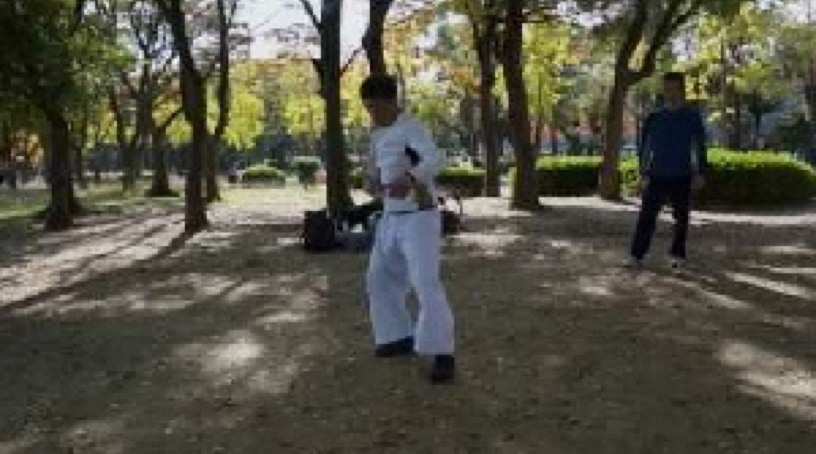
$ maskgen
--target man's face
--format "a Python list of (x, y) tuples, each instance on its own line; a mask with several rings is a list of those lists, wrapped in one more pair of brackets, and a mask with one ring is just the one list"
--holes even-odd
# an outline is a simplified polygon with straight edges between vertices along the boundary
[(389, 126), (395, 119), (395, 114), (397, 110), (395, 101), (382, 99), (364, 99), (363, 102), (364, 106), (369, 114), (374, 125), (379, 127), (384, 126)]
[(679, 81), (673, 80), (664, 81), (663, 89), (664, 99), (667, 104), (673, 105), (677, 105), (682, 103), (685, 99), (685, 95), (683, 83)]

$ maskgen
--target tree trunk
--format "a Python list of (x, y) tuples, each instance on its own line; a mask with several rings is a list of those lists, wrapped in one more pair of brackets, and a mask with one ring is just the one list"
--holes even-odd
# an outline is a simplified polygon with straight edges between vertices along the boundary
[(151, 96), (145, 88), (138, 101), (135, 137), (132, 158), (132, 171), (134, 180), (138, 180), (142, 178), (143, 174), (145, 157), (150, 148), (150, 125), (152, 121), (152, 101)]
[(369, 0), (369, 24), (362, 40), (362, 44), (369, 62), (370, 74), (387, 74), (387, 69), (383, 44), (383, 38), (384, 26), (387, 14), (394, 0)]
[(480, 105), (481, 140), (485, 155), (485, 196), (490, 197), (500, 197), (500, 184), (499, 148), (498, 133), (495, 121), (496, 115), (495, 102), (493, 91), (496, 80), (495, 48), (498, 41), (498, 19), (494, 16), (486, 16), (481, 27), (474, 23), (474, 43), (478, 53), (480, 84), (479, 88), (480, 94)]
[(809, 130), (810, 134), (807, 143), (808, 151), (816, 152), (816, 61), (810, 63), (807, 80), (805, 84), (805, 95), (809, 112), (808, 118), (810, 126)]
[(205, 199), (207, 203), (211, 203), (221, 199), (218, 182), (218, 154), (219, 140), (213, 136), (209, 136), (204, 161), (204, 171), (206, 187), (205, 190)]
[(152, 137), (153, 167), (153, 173), (151, 189), (146, 193), (150, 197), (172, 197), (177, 195), (170, 189), (169, 180), (166, 150), (167, 143), (165, 130), (154, 125)]
[(618, 74), (611, 92), (605, 119), (606, 134), (604, 138), (603, 155), (603, 161), (601, 169), (599, 191), (602, 198), (608, 200), (619, 200), (621, 196), (620, 191), (620, 180), (619, 169), (620, 151), (623, 140), (623, 120), (626, 100), (629, 88), (631, 84), (625, 74)]
[(340, 84), (341, 80), (341, 70), (340, 53), (341, 49), (340, 32), (342, 0), (323, 0), (321, 14), (322, 18), (321, 47), (321, 60), (323, 67), (323, 92), (325, 104), (327, 163), (327, 197), (328, 207), (331, 212), (337, 212), (348, 207), (353, 204), (349, 191), (348, 182), (348, 165), (344, 143), (344, 137), (342, 121)]
[(490, 197), (500, 197), (500, 170), (498, 137), (495, 119), (494, 101), (492, 88), (488, 88), (480, 86), (480, 106), (481, 138), (482, 143), (485, 153), (485, 196)]
[[(208, 224), (205, 200), (202, 196), (202, 163), (209, 141), (209, 136), (206, 123), (206, 116), (201, 112), (193, 112), (190, 119), (193, 141), (189, 155), (188, 168), (185, 189), (185, 231), (189, 234), (196, 233), (206, 228)], [(201, 103), (205, 103), (204, 98), (204, 89), (202, 83), (200, 92)]]
[(529, 107), (523, 75), (523, 69), (521, 60), (523, 40), (524, 4), (523, 0), (508, 0), (502, 57), (503, 57), (503, 68), (508, 96), (508, 115), (511, 133), (511, 140), (513, 144), (516, 156), (516, 174), (511, 203), (513, 209), (532, 210), (539, 208), (539, 204), (535, 158), (530, 141)]
[(231, 1), (228, 8), (225, 0), (217, 0), (219, 41), (218, 64), (219, 62), (217, 97), (219, 115), (213, 133), (210, 138), (205, 159), (206, 193), (206, 202), (210, 203), (221, 199), (218, 183), (218, 153), (222, 138), (229, 124), (231, 103), (230, 90), (230, 61), (229, 34), (236, 7), (236, 0)]
[(56, 231), (68, 229), (73, 225), (73, 213), (72, 206), (75, 202), (71, 176), (70, 135), (68, 122), (60, 112), (47, 112), (46, 117), (51, 130), (51, 137), (50, 141), (51, 155), (49, 170), (49, 176), (51, 197), (50, 202), (45, 212), (45, 229), (49, 231)]
[(732, 86), (731, 90), (733, 98), (733, 105), (734, 113), (732, 118), (731, 133), (729, 148), (736, 150), (742, 149), (742, 113), (741, 96), (735, 87)]
[(118, 96), (114, 89), (109, 92), (109, 105), (112, 113), (113, 113), (116, 126), (116, 138), (119, 149), (120, 161), (120, 165), (122, 173), (122, 183), (123, 191), (128, 192), (132, 191), (135, 185), (134, 165), (133, 161), (135, 142), (127, 140), (127, 120)]
[(87, 181), (85, 177), (85, 172), (83, 160), (83, 146), (78, 145), (73, 147), (74, 149), (74, 165), (75, 177), (80, 188), (84, 189), (87, 188)]
[(203, 161), (209, 145), (209, 133), (207, 127), (207, 112), (205, 88), (204, 82), (200, 75), (193, 69), (185, 67), (182, 71), (182, 89), (185, 99), (185, 116), (192, 130), (192, 142), (188, 156), (185, 190), (185, 231), (189, 234), (197, 233), (207, 227), (206, 204), (202, 192), (202, 173)]
[(181, 0), (159, 0), (157, 3), (163, 14), (170, 24), (176, 48), (179, 54), (181, 73), (182, 103), (185, 117), (192, 130), (193, 141), (189, 155), (188, 170), (185, 191), (185, 231), (188, 235), (196, 233), (206, 228), (208, 224), (205, 201), (202, 195), (202, 163), (208, 144), (206, 87), (202, 75), (197, 69), (190, 45), (190, 40), (187, 35), (185, 15), (181, 6)]
[[(10, 125), (6, 122), (0, 122), (0, 164), (5, 163), (7, 171), (5, 175), (0, 174), (0, 176), (6, 177), (4, 182), (11, 189), (17, 189), (16, 180), (16, 162), (13, 154), (14, 144), (13, 136)], [(0, 165), (0, 169), (4, 166)]]

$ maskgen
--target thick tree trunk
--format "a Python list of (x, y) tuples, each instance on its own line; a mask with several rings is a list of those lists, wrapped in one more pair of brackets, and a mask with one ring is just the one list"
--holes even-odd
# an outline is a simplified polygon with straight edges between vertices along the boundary
[(480, 84), (479, 88), (480, 96), (480, 105), (481, 140), (485, 155), (485, 196), (490, 197), (500, 197), (500, 183), (499, 144), (497, 126), (495, 121), (496, 117), (495, 101), (493, 91), (496, 80), (495, 48), (498, 41), (498, 19), (494, 16), (485, 17), (481, 27), (474, 23), (474, 43), (478, 53)]
[(206, 228), (208, 224), (205, 201), (202, 195), (202, 162), (208, 145), (209, 137), (207, 126), (207, 108), (206, 89), (203, 77), (198, 70), (195, 63), (186, 29), (186, 20), (181, 5), (181, 0), (159, 0), (157, 3), (165, 17), (171, 25), (175, 46), (179, 53), (181, 68), (182, 103), (185, 117), (192, 130), (193, 141), (189, 155), (188, 170), (185, 191), (185, 231), (188, 235), (196, 233)]
[(503, 66), (508, 96), (508, 115), (511, 132), (511, 139), (516, 153), (516, 174), (511, 203), (511, 207), (515, 209), (530, 210), (538, 209), (539, 203), (535, 159), (530, 140), (529, 106), (523, 76), (523, 69), (521, 60), (523, 39), (524, 5), (523, 0), (508, 0), (507, 4), (503, 54)]
[(197, 233), (207, 227), (206, 204), (202, 192), (203, 188), (202, 181), (203, 161), (209, 145), (209, 133), (207, 127), (207, 112), (205, 88), (203, 80), (199, 74), (185, 67), (182, 72), (185, 101), (185, 116), (192, 129), (192, 143), (188, 154), (187, 171), (185, 190), (185, 231), (189, 234)]
[(134, 158), (136, 143), (136, 137), (129, 141), (127, 137), (127, 120), (124, 112), (124, 108), (119, 101), (118, 95), (113, 89), (109, 94), (109, 103), (112, 114), (113, 113), (116, 126), (116, 138), (119, 149), (120, 163), (122, 174), (122, 183), (123, 191), (128, 192), (132, 191), (135, 186), (135, 167)]
[(500, 197), (500, 176), (499, 149), (497, 129), (495, 121), (496, 114), (494, 107), (495, 103), (491, 89), (480, 87), (480, 107), (481, 139), (485, 154), (485, 196), (490, 197)]
[(387, 66), (385, 60), (385, 54), (383, 44), (383, 38), (384, 26), (387, 14), (394, 0), (369, 0), (369, 24), (362, 40), (362, 44), (369, 62), (370, 74), (387, 74)]
[(340, 53), (341, 49), (340, 32), (342, 0), (323, 0), (322, 7), (321, 61), (323, 66), (323, 92), (325, 103), (327, 163), (327, 198), (329, 211), (335, 212), (345, 209), (353, 204), (349, 191), (348, 182), (348, 165), (344, 143), (341, 106), (341, 93), (340, 89), (341, 73)]
[(176, 193), (170, 188), (168, 171), (166, 147), (167, 147), (166, 132), (161, 128), (155, 127), (152, 135), (153, 173), (151, 189), (146, 193), (150, 197), (169, 197), (176, 196)]
[(620, 181), (619, 168), (620, 152), (623, 140), (623, 122), (626, 99), (631, 84), (625, 75), (617, 75), (609, 100), (605, 120), (606, 133), (604, 138), (603, 151), (603, 161), (601, 169), (599, 190), (601, 197), (607, 200), (619, 200), (621, 196), (620, 191)]
[(51, 137), (50, 141), (51, 155), (49, 170), (49, 176), (51, 197), (50, 202), (45, 212), (45, 230), (56, 231), (68, 229), (73, 225), (73, 205), (76, 203), (73, 192), (71, 173), (70, 140), (69, 125), (63, 115), (58, 112), (47, 112), (46, 117), (51, 130)]

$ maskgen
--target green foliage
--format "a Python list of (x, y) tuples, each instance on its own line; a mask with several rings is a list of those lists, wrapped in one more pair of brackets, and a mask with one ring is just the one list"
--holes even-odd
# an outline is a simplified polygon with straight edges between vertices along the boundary
[(476, 197), (482, 195), (484, 189), (485, 175), (485, 171), (481, 169), (462, 167), (449, 167), (441, 171), (437, 176), (437, 184), (449, 188), (454, 188), (460, 192), (464, 197)]
[[(753, 108), (758, 114), (765, 113), (769, 109), (762, 109), (759, 102), (772, 105), (784, 97), (790, 90), (782, 81), (782, 63), (774, 60), (778, 55), (778, 45), (782, 19), (780, 13), (749, 2), (742, 5), (733, 17), (724, 17), (718, 14), (707, 14), (698, 21), (696, 32), (699, 43), (699, 49), (694, 58), (686, 62), (686, 69), (693, 75), (692, 94), (702, 98), (720, 98), (724, 89), (732, 89), (742, 95), (752, 95), (755, 99)], [(713, 119), (723, 119), (732, 114), (734, 105), (721, 106), (714, 103)], [(723, 87), (723, 80), (728, 85)]]
[(572, 53), (572, 46), (570, 30), (567, 25), (555, 23), (529, 24), (524, 37), (524, 51), (526, 58), (524, 66), (524, 77), (533, 115), (539, 121), (547, 120), (548, 122), (553, 120), (553, 110), (558, 102), (567, 94), (574, 82), (573, 78), (561, 77), (569, 66), (577, 63), (577, 58)]
[[(816, 196), (816, 171), (806, 164), (797, 161), (785, 154), (769, 152), (737, 152), (720, 149), (711, 150), (709, 158), (710, 163), (705, 186), (698, 196), (700, 202), (706, 204), (752, 205), (796, 203), (806, 202)], [(637, 164), (633, 161), (625, 161), (622, 165), (622, 179), (624, 187), (630, 193), (636, 191), (638, 184)]]
[(798, 162), (786, 155), (767, 152), (755, 152), (741, 153), (718, 150), (712, 154), (708, 183), (700, 195), (700, 201), (714, 203), (741, 204), (766, 204), (806, 202), (816, 195), (816, 172), (806, 164)]
[(286, 178), (286, 174), (280, 170), (274, 167), (266, 165), (255, 165), (257, 166), (252, 166), (246, 169), (243, 176), (243, 180), (248, 183), (254, 183), (259, 182), (268, 183), (285, 184)]
[(594, 194), (598, 187), (598, 178), (601, 162), (599, 157), (548, 157), (540, 157), (537, 163), (539, 194), (546, 196), (582, 196)]
[[(755, 205), (805, 202), (816, 196), (816, 171), (806, 164), (797, 161), (784, 154), (769, 152), (738, 152), (716, 149), (710, 152), (710, 165), (705, 187), (698, 196), (702, 203), (713, 204)], [(601, 162), (599, 157), (548, 157), (541, 157), (537, 162), (540, 192), (541, 196), (585, 196), (594, 194), (598, 188), (598, 176)], [(622, 161), (620, 165), (621, 181), (624, 192), (631, 194), (637, 193), (640, 182), (638, 163), (634, 157)]]
[(16, 2), (0, 7), (0, 62), (0, 91), (11, 93), (41, 110), (60, 111), (65, 115), (80, 110), (89, 103), (99, 100), (100, 94), (104, 95), (113, 68), (124, 64), (125, 54), (122, 48), (106, 39), (97, 17), (91, 14), (81, 17), (74, 15), (73, 2), (62, 0), (42, 0), (38, 1)]

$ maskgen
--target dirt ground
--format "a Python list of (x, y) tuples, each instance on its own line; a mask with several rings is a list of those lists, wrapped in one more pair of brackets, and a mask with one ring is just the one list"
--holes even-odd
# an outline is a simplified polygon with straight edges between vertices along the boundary
[(249, 190), (232, 193), (230, 202), (214, 207), (211, 230), (183, 242), (181, 215), (172, 209), (141, 207), (122, 215), (93, 217), (71, 232), (43, 235), (34, 230), (0, 240), (0, 454), (16, 453), (621, 453), (717, 453), (810, 454), (816, 449), (816, 207), (772, 213), (702, 213), (694, 217), (692, 267), (682, 274), (672, 273), (663, 260), (669, 228), (663, 223), (648, 270), (636, 276), (621, 267), (637, 208), (589, 199), (545, 199), (548, 209), (533, 215), (507, 211), (507, 201), (467, 200), (467, 232), (445, 245), (444, 277), (456, 313), (459, 377), (453, 386), (432, 386), (425, 381), (426, 363), (420, 359), (373, 359), (363, 288), (365, 256), (358, 254), (304, 255), (294, 239), (302, 208), (319, 204), (319, 195), (290, 190)]

